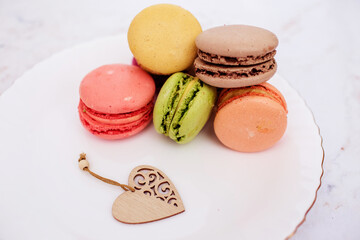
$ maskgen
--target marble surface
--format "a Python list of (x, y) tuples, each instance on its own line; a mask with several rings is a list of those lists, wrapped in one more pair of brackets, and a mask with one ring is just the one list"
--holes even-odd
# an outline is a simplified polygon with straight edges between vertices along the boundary
[[(243, 0), (233, 1), (167, 1), (180, 5), (189, 10), (198, 18), (204, 29), (218, 25), (240, 23), (260, 26), (271, 30), (278, 35), (280, 42), (276, 58), (279, 66), (278, 71), (303, 97), (313, 112), (324, 140), (325, 157), (324, 166), (325, 173), (323, 177), (317, 200), (303, 224), (292, 239), (296, 240), (305, 239), (360, 239), (360, 126), (360, 37), (360, 2), (356, 0), (343, 1), (325, 0), (306, 1), (302, 0), (290, 1), (247, 1)], [(65, 48), (104, 36), (126, 32), (132, 17), (143, 8), (149, 5), (164, 1), (150, 1), (88, 0), (68, 0), (56, 1), (34, 0), (0, 0), (0, 94), (12, 85), (16, 79), (38, 62)]]

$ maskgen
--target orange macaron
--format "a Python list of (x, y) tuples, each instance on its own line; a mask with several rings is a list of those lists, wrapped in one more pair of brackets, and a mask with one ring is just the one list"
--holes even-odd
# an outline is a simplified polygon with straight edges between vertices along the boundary
[(215, 133), (218, 138), (223, 144), (231, 149), (242, 152), (256, 152), (265, 150), (271, 147), (282, 138), (285, 132), (287, 125), (287, 107), (285, 99), (278, 89), (267, 82), (262, 84), (240, 88), (223, 89), (219, 97), (217, 105), (218, 107), (214, 122), (214, 127)]

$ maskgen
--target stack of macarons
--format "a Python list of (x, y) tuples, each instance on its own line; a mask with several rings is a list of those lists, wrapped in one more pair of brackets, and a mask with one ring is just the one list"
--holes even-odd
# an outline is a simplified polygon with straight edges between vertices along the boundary
[[(148, 7), (135, 16), (130, 25), (128, 33), (128, 40), (129, 46), (136, 60), (136, 64), (153, 75), (156, 79), (162, 85), (158, 95), (154, 109), (153, 120), (155, 130), (180, 144), (186, 143), (192, 140), (201, 130), (211, 115), (212, 109), (215, 104), (217, 95), (216, 88), (210, 86), (195, 77), (181, 71), (189, 71), (193, 66), (193, 62), (197, 55), (197, 48), (195, 44), (196, 37), (202, 32), (202, 28), (196, 18), (188, 11), (178, 6), (170, 4), (159, 4)], [(163, 82), (164, 76), (168, 79)]]
[[(121, 139), (135, 135), (145, 128), (152, 119), (152, 115), (154, 104), (155, 86), (161, 86), (165, 82), (163, 77), (192, 67), (193, 62), (197, 55), (197, 49), (195, 43), (195, 39), (202, 30), (198, 21), (190, 12), (178, 6), (170, 4), (159, 4), (148, 7), (137, 14), (131, 23), (128, 32), (128, 38), (129, 46), (135, 58), (131, 65), (117, 64), (106, 65), (98, 68), (89, 73), (82, 81), (80, 87), (80, 102), (78, 108), (80, 119), (84, 127), (93, 134), (104, 139)], [(168, 80), (164, 86), (158, 98), (154, 123), (161, 122), (155, 129), (163, 133), (179, 143), (186, 143), (195, 137), (202, 128), (208, 119), (216, 99), (216, 89), (203, 84), (199, 79), (183, 73), (178, 73)], [(162, 122), (164, 117), (166, 123)], [(156, 79), (156, 84), (152, 77)]]
[(214, 122), (214, 131), (219, 140), (226, 146), (234, 150), (245, 152), (255, 152), (267, 149), (274, 145), (284, 134), (287, 124), (287, 108), (285, 100), (280, 91), (267, 82), (275, 73), (278, 67), (274, 58), (278, 41), (276, 35), (265, 29), (253, 26), (243, 25), (226, 25), (209, 29), (201, 33), (196, 39), (196, 45), (198, 49), (198, 56), (194, 63), (196, 76), (210, 85), (222, 88), (217, 105), (217, 110)]
[[(214, 130), (220, 141), (226, 146), (237, 151), (252, 152), (264, 150), (275, 144), (285, 132), (287, 119), (287, 106), (284, 98), (276, 88), (266, 82), (275, 74), (277, 67), (274, 57), (278, 43), (277, 37), (270, 31), (256, 27), (244, 25), (231, 25), (212, 28), (203, 32), (198, 20), (188, 11), (178, 6), (170, 4), (157, 4), (144, 9), (133, 18), (128, 31), (128, 43), (134, 58), (132, 65), (116, 64), (102, 66), (89, 73), (81, 82), (80, 91), (79, 115), (83, 126), (93, 134), (106, 139), (121, 139), (135, 135), (145, 128), (152, 119), (156, 131), (181, 144), (190, 142), (202, 129), (210, 117), (213, 107), (217, 108), (214, 124)], [(161, 87), (155, 103), (155, 86)], [(217, 88), (221, 88), (219, 98)]]

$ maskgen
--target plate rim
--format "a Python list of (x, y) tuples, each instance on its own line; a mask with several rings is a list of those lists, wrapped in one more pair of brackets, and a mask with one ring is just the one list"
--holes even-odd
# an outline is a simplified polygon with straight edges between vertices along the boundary
[(313, 112), (305, 100), (296, 88), (294, 88), (290, 82), (286, 81), (289, 85), (298, 95), (302, 100), (307, 109), (309, 110), (312, 116), (313, 120), (314, 123), (317, 128), (319, 137), (320, 137), (320, 144), (322, 153), (321, 168), (321, 174), (319, 178), (319, 184), (315, 191), (315, 196), (308, 209), (305, 211), (304, 216), (301, 221), (297, 224), (295, 228), (284, 240), (288, 240), (291, 239), (306, 220), (308, 214), (315, 204), (317, 199), (318, 193), (319, 190), (322, 185), (322, 179), (325, 173), (323, 165), (324, 165), (325, 157), (325, 151), (323, 145), (323, 137), (322, 137), (320, 128), (317, 122), (316, 121), (315, 116)]

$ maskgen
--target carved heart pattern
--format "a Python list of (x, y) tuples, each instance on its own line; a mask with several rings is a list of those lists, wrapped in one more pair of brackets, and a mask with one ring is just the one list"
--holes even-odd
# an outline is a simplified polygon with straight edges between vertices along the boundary
[(137, 167), (132, 170), (129, 176), (128, 184), (136, 190), (133, 192), (127, 191), (120, 195), (114, 202), (112, 208), (112, 213), (115, 219), (121, 222), (132, 224), (145, 223), (159, 220), (176, 215), (185, 211), (181, 198), (174, 185), (170, 180), (163, 172), (156, 168), (151, 166), (142, 165)]

